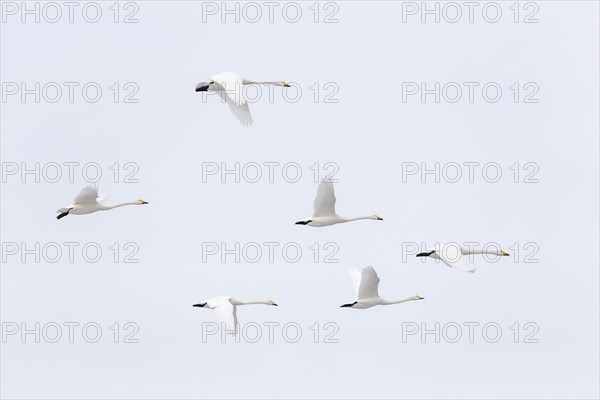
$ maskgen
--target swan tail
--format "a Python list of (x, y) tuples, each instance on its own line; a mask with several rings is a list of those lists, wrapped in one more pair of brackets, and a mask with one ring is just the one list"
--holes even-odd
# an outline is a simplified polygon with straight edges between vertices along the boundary
[(69, 211), (69, 209), (67, 208), (61, 208), (56, 211), (58, 213), (64, 213)]

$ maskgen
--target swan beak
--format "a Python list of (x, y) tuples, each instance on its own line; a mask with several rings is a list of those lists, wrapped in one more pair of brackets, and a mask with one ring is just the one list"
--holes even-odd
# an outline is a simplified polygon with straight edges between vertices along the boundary
[(278, 304), (277, 304), (273, 301), (271, 301), (272, 305), (274, 306), (278, 306)]
[(202, 307), (206, 306), (207, 303), (201, 303), (197, 304), (194, 304), (193, 307)]
[(140, 204), (150, 204), (147, 202), (142, 200), (142, 203)]
[(380, 218), (382, 217), (376, 215), (376, 220), (383, 220), (383, 218)]
[(506, 252), (502, 251), (502, 256), (509, 256), (510, 254)]
[(417, 296), (416, 295), (417, 300), (423, 300), (424, 298), (425, 297)]
[(287, 82), (283, 82), (283, 86), (286, 87), (291, 87)]

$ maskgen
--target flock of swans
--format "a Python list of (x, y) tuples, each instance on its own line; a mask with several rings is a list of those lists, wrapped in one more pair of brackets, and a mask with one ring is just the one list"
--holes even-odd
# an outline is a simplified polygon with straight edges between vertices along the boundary
[[(250, 126), (253, 122), (247, 103), (243, 97), (242, 86), (253, 84), (269, 84), (278, 86), (289, 87), (288, 83), (281, 81), (252, 81), (242, 78), (238, 73), (222, 72), (211, 77), (209, 82), (202, 82), (196, 85), (196, 92), (207, 91), (215, 92), (226, 102), (237, 119), (245, 126)], [(343, 217), (336, 214), (335, 208), (336, 200), (333, 183), (326, 178), (319, 183), (316, 196), (313, 203), (313, 215), (294, 224), (299, 225), (306, 225), (314, 227), (323, 227), (364, 219), (382, 221), (381, 217), (375, 214), (355, 217)], [(378, 291), (380, 279), (372, 265), (359, 269), (355, 269), (350, 272), (356, 297), (354, 302), (340, 305), (345, 308), (364, 309), (379, 305), (391, 305), (416, 300), (423, 300), (423, 297), (417, 295), (399, 300), (389, 301), (380, 297)], [(214, 309), (218, 322), (224, 326), (227, 333), (236, 334), (238, 330), (237, 306), (255, 304), (278, 306), (273, 300), (244, 301), (228, 296), (219, 296), (194, 304), (193, 307)], [(103, 204), (105, 196), (100, 196), (97, 185), (84, 187), (71, 205), (57, 210), (59, 220), (68, 215), (81, 215), (108, 210), (127, 205), (144, 205), (149, 203), (143, 200), (138, 200), (110, 205)], [(469, 265), (466, 256), (474, 254), (486, 254), (500, 256), (510, 255), (502, 250), (490, 250), (468, 249), (452, 243), (436, 247), (416, 255), (418, 257), (428, 257), (440, 260), (449, 267), (467, 272), (474, 272), (475, 268)]]

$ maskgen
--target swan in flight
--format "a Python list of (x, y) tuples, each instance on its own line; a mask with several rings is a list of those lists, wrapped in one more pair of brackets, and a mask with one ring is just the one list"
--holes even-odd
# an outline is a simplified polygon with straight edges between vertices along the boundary
[(56, 213), (60, 213), (57, 217), (58, 220), (70, 214), (77, 215), (89, 214), (98, 211), (102, 211), (128, 205), (141, 205), (149, 203), (143, 200), (138, 200), (111, 205), (106, 205), (101, 202), (105, 199), (105, 196), (100, 197), (98, 191), (97, 185), (89, 185), (91, 186), (84, 187), (74, 200), (73, 204), (67, 207), (58, 209)]
[(263, 304), (267, 305), (278, 306), (273, 300), (255, 301), (244, 301), (232, 298), (231, 296), (220, 296), (212, 298), (200, 303), (192, 305), (195, 307), (204, 307), (215, 310), (217, 318), (220, 324), (225, 324), (225, 329), (227, 333), (233, 334), (237, 333), (238, 324), (236, 312), (236, 307), (241, 305), (256, 304)]
[(347, 218), (336, 215), (335, 208), (336, 199), (334, 193), (333, 183), (325, 178), (320, 183), (318, 188), (316, 197), (313, 203), (313, 213), (312, 217), (306, 219), (295, 223), (297, 225), (306, 225), (318, 227), (322, 227), (347, 222), (364, 219), (375, 220), (384, 220), (377, 215), (371, 215)]
[(283, 81), (254, 81), (248, 80), (236, 73), (230, 72), (223, 72), (210, 77), (210, 82), (201, 82), (196, 85), (196, 92), (208, 91), (217, 93), (220, 97), (222, 101), (226, 102), (234, 115), (244, 127), (250, 126), (253, 122), (247, 102), (244, 97), (243, 90), (243, 85), (263, 84), (286, 87), (290, 87), (289, 84)]
[(376, 272), (372, 266), (368, 266), (361, 269), (355, 269), (350, 272), (351, 277), (352, 277), (354, 290), (356, 294), (356, 302), (341, 305), (341, 307), (346, 307), (358, 309), (364, 309), (379, 305), (388, 305), (401, 303), (414, 300), (423, 300), (424, 298), (420, 296), (413, 296), (401, 300), (391, 301), (386, 300), (380, 297), (378, 293), (378, 287), (380, 280)]
[(451, 243), (440, 246), (438, 245), (434, 248), (420, 253), (415, 256), (420, 257), (430, 257), (441, 261), (448, 266), (459, 270), (473, 273), (477, 269), (469, 264), (466, 256), (473, 254), (485, 254), (501, 256), (509, 256), (509, 254), (501, 250), (495, 249), (485, 249), (487, 250), (467, 248), (460, 246), (456, 243)]

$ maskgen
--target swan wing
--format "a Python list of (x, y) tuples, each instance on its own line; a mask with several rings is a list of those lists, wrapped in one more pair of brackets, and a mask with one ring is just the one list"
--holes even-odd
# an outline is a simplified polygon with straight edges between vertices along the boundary
[(355, 296), (358, 300), (359, 291), (361, 280), (361, 271), (358, 269), (354, 269), (349, 272), (351, 276), (353, 285), (353, 289), (355, 293)]
[(358, 269), (351, 271), (351, 275), (353, 280), (353, 284), (356, 295), (358, 299), (370, 298), (379, 297), (378, 291), (378, 287), (380, 280), (376, 272), (372, 266), (367, 266), (358, 271)]
[(333, 183), (323, 178), (318, 187), (317, 194), (313, 203), (313, 217), (332, 216), (336, 215), (335, 210), (336, 199), (335, 197)]
[(463, 255), (461, 250), (458, 245), (449, 244), (444, 246), (440, 249), (436, 250), (436, 253), (443, 262), (451, 268), (455, 268), (462, 271), (473, 272), (477, 269), (469, 265), (467, 258)]
[(236, 104), (224, 91), (215, 91), (220, 96), (221, 100), (227, 103), (231, 111), (236, 118), (244, 127), (248, 127), (252, 125), (253, 121), (250, 112), (249, 107), (247, 102), (241, 105)]
[(217, 89), (215, 92), (220, 96), (221, 100), (227, 103), (231, 111), (239, 122), (244, 126), (249, 126), (253, 123), (248, 104), (243, 95), (243, 78), (238, 74), (228, 72), (224, 72), (210, 77)]
[(98, 193), (98, 185), (90, 185), (83, 188), (78, 195), (74, 198), (74, 204), (82, 204), (80, 205), (89, 204), (96, 204), (99, 196)]
[(218, 321), (221, 326), (224, 324), (225, 326), (225, 330), (231, 333), (237, 331), (237, 324), (236, 307), (228, 301), (224, 301), (219, 303), (214, 309)]

